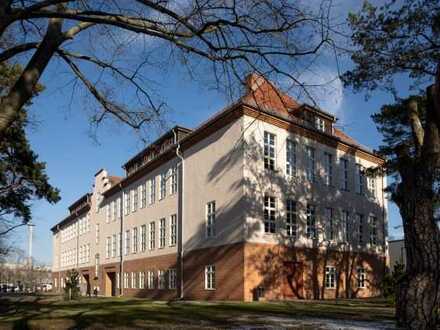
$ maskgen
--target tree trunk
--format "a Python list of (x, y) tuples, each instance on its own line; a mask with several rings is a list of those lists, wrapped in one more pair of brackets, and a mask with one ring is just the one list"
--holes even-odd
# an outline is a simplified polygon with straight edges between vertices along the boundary
[(8, 94), (0, 99), (0, 137), (16, 118), (20, 109), (30, 100), (33, 95), (36, 86), (41, 76), (55, 52), (63, 41), (62, 30), (62, 20), (58, 19), (51, 19), (48, 26), (46, 34), (43, 40), (19, 78)]
[(432, 167), (427, 164), (415, 166), (409, 176), (402, 176), (402, 182), (399, 186), (399, 193), (398, 203), (404, 226), (405, 240), (405, 246), (407, 257), (406, 275), (399, 285), (397, 292), (396, 317), (399, 324), (410, 329), (435, 329), (438, 322), (438, 312), (440, 305), (440, 275), (438, 271), (440, 263), (440, 236), (439, 229), (434, 218), (434, 211), (435, 203), (432, 192)]

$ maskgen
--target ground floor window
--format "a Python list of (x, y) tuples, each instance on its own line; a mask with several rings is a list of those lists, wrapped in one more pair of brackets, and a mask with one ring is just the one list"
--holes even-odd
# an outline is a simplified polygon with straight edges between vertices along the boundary
[(205, 268), (205, 289), (209, 290), (213, 290), (216, 288), (215, 273), (215, 266), (213, 265), (207, 265)]
[(328, 288), (335, 288), (336, 286), (336, 271), (335, 267), (331, 266), (327, 266), (325, 269), (325, 287)]
[(131, 288), (134, 289), (136, 288), (136, 273), (132, 272), (131, 273)]
[(143, 272), (139, 272), (139, 289), (144, 289), (145, 287), (145, 273)]
[(124, 280), (123, 283), (124, 281), (123, 286), (124, 288), (128, 288), (129, 286), (128, 273), (124, 273), (123, 280)]
[(169, 278), (168, 285), (169, 289), (176, 289), (176, 284), (177, 280), (176, 271), (175, 269), (169, 269), (168, 272)]
[(154, 272), (152, 271), (148, 271), (147, 274), (147, 288), (150, 289), (154, 289), (155, 285), (154, 284)]
[(364, 268), (362, 267), (358, 267), (357, 270), (357, 287), (360, 288), (365, 288), (366, 286), (366, 273)]
[(162, 270), (158, 270), (158, 289), (164, 289), (166, 288), (165, 277), (165, 272)]
[(116, 288), (119, 289), (120, 287), (120, 276), (119, 272), (117, 273), (116, 274)]

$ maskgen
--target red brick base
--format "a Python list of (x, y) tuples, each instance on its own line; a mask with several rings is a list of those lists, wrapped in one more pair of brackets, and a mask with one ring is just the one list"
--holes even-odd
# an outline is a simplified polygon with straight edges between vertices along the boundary
[[(380, 295), (380, 286), (385, 270), (385, 258), (374, 254), (298, 248), (293, 248), (277, 245), (249, 243), (238, 243), (227, 245), (188, 251), (184, 254), (183, 297), (190, 300), (233, 300), (250, 301), (263, 298), (269, 300), (296, 299), (318, 299), (368, 297)], [(145, 289), (115, 289), (113, 293), (119, 295), (165, 300), (176, 299), (179, 294), (179, 289), (157, 289), (157, 276), (158, 270), (166, 271), (174, 268), (177, 272), (177, 288), (180, 288), (180, 265), (176, 254), (145, 258), (123, 262), (123, 273), (133, 273), (145, 272), (145, 281), (147, 281), (147, 271), (153, 271), (156, 278), (155, 289), (148, 289), (145, 282)], [(94, 279), (94, 268), (78, 269), (82, 275), (88, 274), (92, 291), (95, 286), (100, 287), (99, 295), (112, 295), (111, 285), (120, 269), (120, 263), (100, 265), (98, 275), (98, 279)], [(215, 275), (215, 290), (205, 290), (205, 267), (209, 265), (214, 265), (216, 270)], [(336, 288), (325, 288), (325, 266), (333, 266), (336, 270)], [(357, 267), (365, 268), (366, 282), (365, 288), (357, 288)], [(54, 291), (60, 291), (60, 279), (66, 272), (53, 272), (52, 279), (57, 278), (57, 286), (54, 286)], [(165, 285), (168, 287), (168, 277)]]
[[(245, 289), (244, 300), (249, 301), (255, 299), (258, 291), (264, 294), (264, 298), (272, 300), (285, 299), (320, 299), (366, 297), (376, 296), (380, 295), (380, 284), (385, 271), (385, 258), (374, 254), (347, 252), (327, 250), (290, 248), (277, 245), (247, 243), (245, 247)], [(336, 283), (335, 288), (325, 288), (325, 266), (333, 266), (336, 270)], [(357, 288), (357, 267), (364, 267), (366, 275), (366, 283), (365, 288)]]

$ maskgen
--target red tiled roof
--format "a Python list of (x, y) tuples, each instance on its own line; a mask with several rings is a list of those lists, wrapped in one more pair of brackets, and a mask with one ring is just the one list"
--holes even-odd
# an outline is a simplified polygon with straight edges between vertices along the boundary
[[(305, 111), (304, 108), (311, 108), (305, 104), (301, 104), (275, 86), (274, 84), (262, 76), (254, 73), (246, 77), (247, 90), (246, 94), (241, 99), (242, 102), (258, 108), (262, 110), (278, 114), (285, 118), (289, 118), (292, 119), (294, 112), (297, 117), (298, 116), (298, 112)], [(338, 138), (343, 142), (356, 146), (363, 147), (361, 144), (340, 130), (335, 128), (334, 131), (334, 136)], [(331, 115), (318, 109), (313, 109), (328, 116), (335, 118)]]
[(112, 187), (113, 186), (117, 184), (121, 181), (122, 181), (123, 178), (118, 176), (109, 176), (109, 180)]
[(276, 111), (285, 116), (289, 116), (291, 110), (301, 107), (299, 103), (288, 95), (281, 91), (265, 78), (257, 74), (253, 73), (246, 78), (247, 90), (246, 94), (240, 99), (245, 103), (262, 109), (266, 111)]
[(340, 139), (342, 141), (346, 143), (358, 146), (361, 146), (358, 142), (349, 136), (347, 135), (342, 131), (336, 128), (334, 130), (334, 135)]

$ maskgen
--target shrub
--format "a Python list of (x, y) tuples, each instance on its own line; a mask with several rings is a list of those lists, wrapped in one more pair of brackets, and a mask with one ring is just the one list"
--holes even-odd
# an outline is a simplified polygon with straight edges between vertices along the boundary
[(64, 299), (67, 300), (77, 299), (80, 295), (79, 280), (79, 272), (73, 269), (67, 272), (67, 277), (64, 290)]
[(405, 268), (403, 264), (404, 263), (396, 263), (393, 268), (392, 272), (387, 272), (384, 277), (382, 284), (382, 291), (385, 298), (388, 298), (394, 305), (396, 294), (396, 290), (399, 283), (402, 279), (405, 273)]

